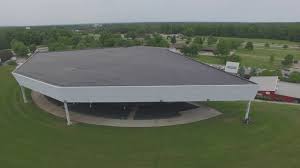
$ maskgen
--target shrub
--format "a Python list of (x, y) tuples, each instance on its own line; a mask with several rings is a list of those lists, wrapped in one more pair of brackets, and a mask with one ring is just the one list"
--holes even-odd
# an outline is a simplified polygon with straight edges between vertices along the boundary
[(266, 70), (262, 71), (259, 75), (260, 76), (276, 76), (281, 77), (282, 75), (281, 71), (279, 70)]
[(199, 50), (199, 47), (196, 45), (192, 45), (190, 46), (184, 46), (181, 50), (181, 52), (188, 56), (192, 56), (192, 57), (197, 55)]
[(286, 56), (282, 62), (282, 65), (287, 66), (291, 65), (292, 63), (293, 65), (294, 60), (294, 56), (289, 54), (289, 55)]
[(270, 48), (270, 44), (269, 43), (265, 43), (264, 47), (265, 45), (265, 48)]
[(234, 55), (230, 56), (226, 56), (225, 58), (225, 62), (229, 61), (236, 62), (240, 62), (241, 61), (241, 57), (237, 55)]
[(7, 64), (13, 66), (17, 66), (17, 65), (16, 61), (11, 61), (13, 60), (9, 61), (8, 60)]
[(254, 46), (252, 42), (247, 42), (246, 47), (245, 45), (245, 49), (249, 50), (253, 50), (254, 48)]
[(269, 61), (271, 62), (269, 63), (274, 63), (275, 58), (274, 55), (270, 55)]
[(291, 73), (288, 78), (288, 82), (296, 83), (300, 83), (300, 72), (297, 72), (295, 71)]

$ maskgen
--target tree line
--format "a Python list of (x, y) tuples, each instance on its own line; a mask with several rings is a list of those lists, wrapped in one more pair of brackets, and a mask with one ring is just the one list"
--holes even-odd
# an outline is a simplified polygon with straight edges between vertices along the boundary
[[(169, 44), (158, 34), (182, 34), (187, 37), (206, 36), (212, 37), (216, 36), (254, 38), (263, 38), (296, 41), (300, 41), (300, 23), (134, 23), (130, 24), (105, 24), (100, 26), (86, 25), (56, 26), (33, 27), (29, 30), (27, 30), (23, 27), (6, 27), (0, 28), (0, 49), (4, 49), (11, 48), (12, 40), (16, 40), (23, 43), (25, 46), (33, 48), (38, 45), (45, 45), (49, 46), (50, 50), (59, 50), (66, 49), (98, 47), (130, 46), (135, 45), (146, 45), (166, 47)], [(210, 37), (208, 43), (215, 43), (215, 39)], [(98, 37), (94, 37), (90, 34), (98, 34)], [(197, 44), (202, 43), (199, 40)], [(125, 38), (121, 37), (125, 34)], [(140, 41), (141, 37), (144, 41)]]
[(300, 42), (300, 23), (142, 23), (144, 24), (138, 23), (134, 24), (113, 24), (104, 25), (102, 26), (114, 32), (119, 32), (124, 33), (131, 32), (136, 34), (136, 36), (142, 35), (144, 34), (157, 32), (158, 33), (172, 34), (176, 34), (180, 33), (189, 36), (219, 36), (230, 37), (251, 38), (255, 38), (276, 39), (283, 40), (296, 41)]

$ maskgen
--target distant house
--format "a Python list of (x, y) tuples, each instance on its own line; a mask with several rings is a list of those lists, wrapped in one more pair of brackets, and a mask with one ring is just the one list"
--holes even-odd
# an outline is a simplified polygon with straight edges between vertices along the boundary
[(0, 63), (1, 63), (5, 62), (9, 60), (14, 56), (12, 52), (10, 51), (12, 50), (0, 50)]
[(202, 48), (199, 53), (203, 55), (211, 56), (215, 56), (215, 54), (217, 50), (214, 48)]
[(278, 77), (276, 76), (255, 76), (257, 77), (252, 77), (251, 76), (250, 81), (257, 83), (259, 86), (258, 92), (257, 94), (257, 98), (261, 99), (265, 99), (273, 101), (292, 102), (296, 103), (300, 103), (300, 84), (297, 84), (279, 81)]
[(35, 52), (48, 52), (49, 50), (49, 48), (47, 47), (38, 47)]
[(212, 53), (216, 52), (216, 49), (214, 48), (204, 48), (199, 51), (206, 52), (212, 52)]

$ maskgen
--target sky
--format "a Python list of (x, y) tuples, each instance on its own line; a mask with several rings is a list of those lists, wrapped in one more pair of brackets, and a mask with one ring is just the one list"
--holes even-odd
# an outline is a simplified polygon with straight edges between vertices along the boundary
[(0, 26), (23, 26), (36, 25), (69, 24), (94, 23), (144, 22), (300, 22), (300, 0), (0, 0)]

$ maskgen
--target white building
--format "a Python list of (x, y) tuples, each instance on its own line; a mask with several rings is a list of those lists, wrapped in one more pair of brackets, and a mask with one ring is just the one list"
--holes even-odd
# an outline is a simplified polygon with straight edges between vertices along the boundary
[[(38, 92), (65, 103), (66, 114), (68, 115), (68, 108), (67, 103), (120, 102), (176, 102), (199, 101), (249, 101), (246, 118), (247, 120), (250, 108), (250, 102), (255, 97), (258, 87), (255, 83), (249, 81), (202, 63), (197, 62), (187, 57), (170, 51), (166, 48), (146, 47), (131, 47), (127, 48), (114, 48), (56, 52), (36, 53), (31, 57), (22, 65), (12, 73), (20, 85)], [(24, 102), (26, 98), (24, 94)]]

